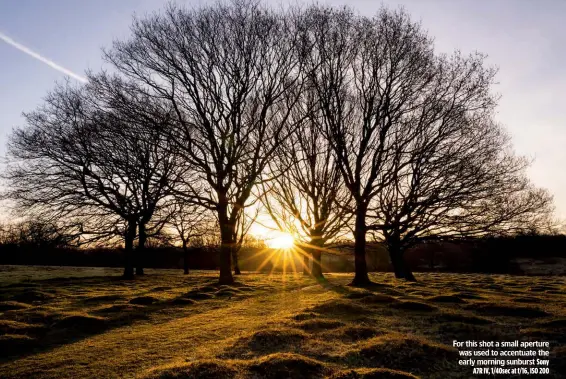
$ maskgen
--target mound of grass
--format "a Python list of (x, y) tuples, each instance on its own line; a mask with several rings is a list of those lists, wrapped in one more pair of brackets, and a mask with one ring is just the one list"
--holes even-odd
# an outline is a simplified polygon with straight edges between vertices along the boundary
[(518, 297), (510, 299), (512, 300), (512, 301), (520, 303), (539, 303), (543, 302), (543, 300), (539, 298), (531, 297)]
[(172, 300), (171, 299), (171, 304), (178, 305), (191, 305), (196, 303), (196, 301), (191, 299), (180, 297)]
[(238, 372), (234, 366), (225, 362), (217, 360), (207, 360), (203, 361), (199, 361), (179, 366), (166, 368), (161, 370), (155, 370), (143, 378), (150, 379), (172, 379), (176, 378), (191, 379), (212, 379), (223, 378), (230, 379), (235, 377)]
[(369, 292), (354, 291), (345, 295), (344, 297), (348, 299), (363, 299), (373, 295), (371, 294), (373, 293)]
[(485, 299), (484, 298), (484, 297), (478, 294), (469, 292), (460, 292), (455, 294), (455, 296), (457, 296), (462, 299), (477, 300)]
[(367, 297), (363, 299), (363, 303), (376, 304), (388, 304), (397, 302), (398, 300), (394, 297), (382, 294), (374, 294), (372, 295)]
[(150, 305), (157, 302), (158, 300), (155, 298), (151, 296), (141, 296), (132, 299), (128, 302), (131, 304), (138, 305)]
[(434, 316), (434, 320), (442, 322), (456, 322), (466, 324), (479, 325), (483, 325), (492, 324), (493, 322), (492, 320), (481, 317), (465, 315), (461, 314), (449, 313), (443, 313)]
[(546, 311), (536, 308), (519, 306), (488, 303), (477, 303), (469, 306), (468, 305), (468, 309), (472, 310), (481, 314), (496, 316), (518, 317), (527, 318), (536, 318), (550, 315)]
[(316, 306), (311, 309), (312, 312), (319, 313), (325, 315), (354, 315), (356, 316), (366, 314), (370, 311), (362, 306), (347, 300), (338, 299), (329, 301)]
[(457, 350), (449, 346), (434, 342), (421, 337), (397, 334), (388, 334), (383, 336), (371, 339), (364, 342), (359, 349), (351, 351), (346, 354), (346, 359), (351, 363), (358, 365), (363, 365), (369, 367), (382, 367), (396, 369), (405, 369), (408, 367), (413, 368), (416, 372), (433, 370), (436, 366), (443, 366), (457, 361), (458, 355)]
[(391, 307), (398, 309), (409, 311), (424, 312), (431, 312), (437, 310), (437, 308), (428, 304), (419, 302), (411, 301), (401, 301), (393, 303), (392, 303)]
[(298, 321), (309, 320), (314, 319), (320, 317), (320, 315), (313, 312), (303, 312), (292, 316), (293, 319)]
[(220, 289), (214, 293), (214, 297), (219, 297), (228, 298), (232, 297), (236, 295), (236, 292), (232, 290), (228, 289)]
[(0, 303), (0, 312), (8, 311), (13, 310), (17, 310), (29, 308), (32, 306), (28, 304), (15, 301), (3, 301), (1, 302)]
[(182, 296), (187, 299), (196, 300), (204, 300), (211, 299), (215, 296), (211, 294), (206, 292), (195, 291), (191, 291), (186, 294)]
[(466, 301), (462, 299), (462, 298), (455, 295), (437, 295), (439, 296), (434, 296), (427, 298), (427, 300), (432, 302), (439, 303), (466, 303)]
[(294, 349), (299, 347), (309, 336), (302, 331), (294, 329), (268, 329), (253, 333), (251, 336), (240, 338), (226, 356), (233, 357), (251, 355), (262, 355)]
[(30, 324), (16, 321), (6, 320), (0, 320), (0, 331), (4, 334), (21, 334), (36, 333), (44, 331), (47, 328), (43, 325), (39, 324)]
[(54, 328), (61, 329), (72, 329), (78, 331), (90, 333), (94, 333), (100, 331), (106, 327), (106, 319), (101, 317), (86, 315), (88, 314), (73, 314), (64, 317), (58, 320), (53, 326)]
[(289, 378), (298, 379), (321, 378), (330, 371), (323, 363), (306, 357), (301, 355), (288, 353), (279, 353), (269, 355), (258, 360), (249, 365), (249, 370), (258, 376), (252, 376), (268, 379), (284, 379)]
[(124, 312), (129, 312), (137, 310), (144, 307), (140, 307), (134, 304), (116, 304), (114, 305), (106, 306), (98, 309), (93, 312), (103, 314), (108, 314)]
[(300, 323), (295, 326), (298, 328), (307, 331), (316, 331), (334, 329), (341, 327), (345, 325), (343, 322), (333, 320), (319, 319), (314, 319), (312, 320), (307, 320)]
[(11, 319), (31, 324), (36, 323), (51, 324), (59, 315), (59, 309), (51, 308), (48, 307), (44, 308), (36, 307), (26, 309), (7, 311), (4, 315), (9, 315)]
[(27, 290), (13, 296), (12, 300), (19, 302), (28, 303), (36, 301), (41, 302), (47, 301), (54, 298), (55, 296), (49, 293), (41, 291), (33, 290)]
[(329, 377), (329, 379), (418, 379), (418, 377), (406, 372), (384, 368), (371, 369), (364, 368), (347, 371), (342, 371), (335, 374)]
[(327, 332), (323, 335), (325, 339), (337, 339), (343, 342), (355, 342), (359, 341), (364, 340), (385, 334), (385, 332), (379, 329), (371, 327), (365, 326), (347, 326), (339, 329)]
[(118, 301), (123, 299), (123, 296), (119, 295), (101, 295), (97, 296), (90, 297), (83, 299), (83, 302), (88, 303), (94, 303), (113, 302)]
[(173, 289), (172, 287), (166, 286), (158, 286), (160, 287), (155, 287), (149, 290), (151, 292), (160, 292), (167, 291)]

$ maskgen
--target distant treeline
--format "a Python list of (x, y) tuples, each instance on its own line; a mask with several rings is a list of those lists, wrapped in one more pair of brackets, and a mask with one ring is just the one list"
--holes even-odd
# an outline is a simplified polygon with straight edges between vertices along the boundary
[[(532, 259), (551, 262), (559, 258), (566, 258), (566, 235), (520, 235), (513, 237), (498, 237), (422, 243), (407, 251), (407, 262), (414, 271), (458, 272), (517, 274), (529, 274), (517, 264), (517, 258)], [(124, 250), (116, 247), (80, 248), (69, 246), (68, 240), (57, 238), (44, 240), (27, 238), (22, 234), (22, 239), (0, 240), (0, 264), (50, 265), (61, 266), (119, 267), (123, 266)], [(243, 246), (240, 252), (240, 268), (244, 271), (271, 271), (302, 272), (299, 256), (285, 260), (269, 249), (251, 246)], [(183, 269), (183, 249), (175, 246), (156, 246), (148, 248), (147, 267), (158, 268)], [(322, 255), (322, 264), (324, 272), (354, 272), (354, 264), (352, 252), (354, 244), (347, 243), (333, 249), (335, 253), (326, 253)], [(190, 269), (219, 269), (219, 246), (199, 246), (189, 248), (188, 258)], [(386, 247), (382, 244), (372, 243), (368, 247), (366, 256), (369, 271), (389, 272), (393, 270)]]

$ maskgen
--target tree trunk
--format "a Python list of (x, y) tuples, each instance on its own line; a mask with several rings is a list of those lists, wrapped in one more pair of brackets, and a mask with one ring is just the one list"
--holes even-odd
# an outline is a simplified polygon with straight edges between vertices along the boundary
[(234, 280), (232, 274), (232, 264), (231, 260), (232, 256), (232, 249), (234, 244), (235, 226), (229, 221), (228, 214), (228, 208), (227, 203), (220, 203), (218, 206), (218, 217), (220, 225), (221, 236), (220, 257), (220, 267), (219, 284), (233, 284)]
[(238, 255), (240, 248), (240, 246), (235, 246), (232, 251), (232, 259), (233, 263), (234, 275), (240, 275), (241, 273), (239, 266)]
[(312, 266), (312, 275), (315, 279), (319, 280), (323, 280), (325, 279), (323, 275), (321, 261), (321, 254), (322, 254), (321, 250), (316, 249), (312, 249), (312, 259), (313, 257)]
[(310, 262), (310, 258), (307, 252), (303, 257), (303, 275), (311, 275)]
[(136, 253), (137, 256), (136, 275), (144, 275), (144, 267), (146, 264), (146, 251), (145, 247), (147, 238), (144, 222), (140, 222), (139, 227), (139, 232), (138, 245)]
[(127, 229), (125, 235), (125, 264), (123, 276), (124, 279), (134, 279), (133, 254), (133, 242), (135, 238), (136, 232), (136, 221), (128, 221)]
[(186, 241), (183, 241), (183, 259), (184, 271), (184, 275), (188, 275), (189, 273), (189, 252), (188, 250)]
[(408, 281), (416, 281), (416, 279), (409, 268), (404, 259), (403, 252), (400, 241), (390, 241), (388, 244), (388, 249), (392, 265), (394, 270), (395, 276), (398, 279), (404, 279)]
[(354, 254), (355, 256), (355, 275), (353, 280), (351, 283), (352, 286), (362, 286), (371, 284), (367, 271), (367, 266), (365, 252), (366, 254), (366, 226), (365, 221), (367, 210), (367, 205), (363, 204), (357, 204), (355, 226), (354, 232), (355, 242)]
[(403, 252), (401, 252), (400, 259), (403, 269), (404, 276), (405, 280), (413, 282), (415, 282), (417, 281), (412, 272), (410, 268), (406, 262), (404, 258), (404, 256)]

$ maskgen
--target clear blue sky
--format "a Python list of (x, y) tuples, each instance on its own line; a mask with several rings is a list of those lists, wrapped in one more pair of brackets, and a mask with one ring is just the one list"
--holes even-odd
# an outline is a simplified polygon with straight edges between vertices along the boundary
[[(529, 173), (536, 184), (547, 188), (554, 194), (558, 216), (566, 219), (566, 0), (384, 0), (385, 4), (395, 7), (402, 4), (435, 37), (437, 50), (447, 52), (459, 49), (465, 53), (477, 50), (489, 55), (489, 62), (500, 67), (496, 91), (502, 95), (497, 119), (511, 132), (517, 152), (536, 159)], [(165, 0), (0, 0), (0, 33), (80, 76), (87, 69), (101, 69), (100, 48), (111, 44), (112, 39), (127, 36), (132, 13), (143, 14), (163, 7)], [(62, 81), (65, 74), (26, 54), (0, 39), (0, 156), (5, 153), (5, 139), (13, 127), (22, 123), (21, 112), (34, 109), (56, 81)], [(382, 3), (368, 0), (346, 1), (327, 1), (336, 5), (349, 4), (363, 14), (373, 14)], [(277, 0), (277, 4), (286, 2)]]

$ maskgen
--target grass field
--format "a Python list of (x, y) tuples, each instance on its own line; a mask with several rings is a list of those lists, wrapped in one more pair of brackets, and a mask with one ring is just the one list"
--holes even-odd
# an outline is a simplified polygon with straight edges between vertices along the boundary
[(352, 275), (327, 273), (328, 283), (320, 284), (301, 275), (242, 274), (234, 286), (217, 286), (215, 272), (195, 272), (186, 277), (178, 270), (147, 270), (148, 275), (131, 282), (119, 280), (120, 270), (0, 266), (0, 378), (95, 378), (118, 377), (168, 378), (462, 378), (473, 377), (470, 368), (458, 366), (458, 353), (452, 346), (452, 340), (542, 340), (551, 342), (551, 374), (545, 378), (559, 378), (566, 370), (566, 285), (565, 277), (516, 277), (500, 275), (418, 274), (419, 283), (398, 282), (389, 274), (371, 274), (377, 285), (368, 289), (357, 289), (346, 286)]

